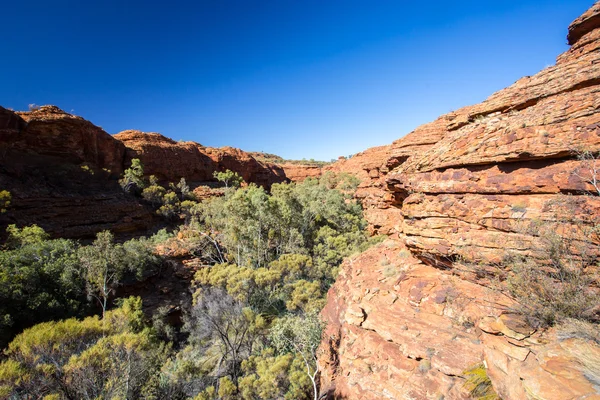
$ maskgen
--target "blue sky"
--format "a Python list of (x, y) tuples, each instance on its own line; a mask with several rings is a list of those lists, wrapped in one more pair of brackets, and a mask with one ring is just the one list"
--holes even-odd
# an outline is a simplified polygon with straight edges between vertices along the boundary
[(566, 50), (567, 25), (594, 3), (590, 0), (387, 1), (317, 0), (105, 1), (28, 0), (3, 3), (0, 33), (4, 39), (0, 67), (0, 105), (23, 111), (30, 104), (53, 104), (82, 116), (114, 134), (126, 129), (159, 132), (176, 140), (193, 140), (208, 146), (234, 146), (250, 151), (263, 151), (294, 159), (329, 159), (358, 152), (372, 146), (387, 144), (443, 113), (481, 101), (525, 75), (531, 75), (553, 63), (557, 55)]

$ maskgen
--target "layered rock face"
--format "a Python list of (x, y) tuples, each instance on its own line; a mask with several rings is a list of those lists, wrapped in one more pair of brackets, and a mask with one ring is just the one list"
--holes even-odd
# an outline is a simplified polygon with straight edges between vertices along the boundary
[(17, 151), (38, 156), (54, 157), (58, 160), (74, 164), (87, 163), (106, 169), (117, 175), (123, 172), (123, 159), (125, 151), (125, 146), (101, 129), (85, 119), (67, 113), (54, 106), (45, 106), (33, 111), (16, 113), (26, 122), (26, 128), (6, 139), (3, 144), (9, 146), (11, 151)]
[[(535, 257), (541, 239), (535, 227), (553, 224), (566, 233), (597, 221), (600, 205), (598, 186), (591, 183), (599, 174), (599, 162), (588, 155), (600, 152), (600, 2), (596, 4), (569, 27), (570, 49), (558, 57), (556, 65), (519, 81), (477, 105), (466, 107), (441, 117), (388, 146), (368, 150), (348, 160), (334, 164), (331, 169), (355, 173), (362, 179), (358, 197), (362, 200), (372, 231), (390, 235), (391, 241), (346, 262), (330, 294), (323, 315), (328, 321), (321, 354), (322, 386), (332, 397), (354, 399), (404, 398), (421, 399), (457, 399), (470, 397), (464, 386), (466, 370), (484, 362), (496, 392), (504, 399), (570, 399), (599, 398), (597, 362), (600, 358), (599, 343), (560, 328), (536, 331), (514, 311), (515, 307), (502, 281), (496, 282), (485, 271), (502, 269), (507, 253)], [(561, 213), (573, 222), (569, 225), (562, 222)]]
[[(109, 229), (118, 234), (132, 235), (145, 234), (159, 222), (152, 209), (122, 191), (117, 180), (135, 157), (142, 160), (147, 175), (156, 175), (163, 183), (176, 182), (183, 177), (194, 187), (209, 182), (216, 182), (213, 176), (214, 171), (232, 170), (243, 177), (246, 182), (268, 187), (273, 183), (288, 181), (285, 170), (277, 164), (258, 161), (248, 153), (231, 147), (211, 148), (192, 142), (176, 142), (157, 133), (144, 133), (137, 131), (125, 131), (113, 136), (83, 118), (71, 115), (54, 106), (44, 106), (32, 111), (16, 113), (0, 107), (0, 189), (9, 191), (13, 197), (8, 212), (0, 215), (0, 233), (10, 222), (21, 226), (37, 224), (54, 236), (77, 238), (93, 237), (98, 231)], [(202, 198), (215, 192), (204, 190)]]
[(319, 178), (323, 172), (323, 168), (319, 166), (313, 165), (294, 164), (288, 163), (279, 164), (279, 165), (288, 179), (293, 182), (301, 182), (308, 178)]
[(66, 113), (55, 107), (47, 106), (31, 112), (15, 113), (0, 107), (0, 188), (11, 192), (12, 200), (8, 212), (0, 215), (0, 223), (2, 234), (6, 225), (12, 223), (22, 226), (37, 224), (55, 236), (77, 238), (93, 237), (98, 231), (109, 229), (119, 234), (132, 234), (148, 230), (155, 223), (152, 211), (122, 191), (116, 179), (123, 170), (125, 146), (98, 127), (83, 119)]
[(282, 168), (274, 164), (259, 162), (248, 153), (232, 147), (214, 148), (206, 147), (194, 142), (177, 142), (157, 133), (145, 133), (138, 131), (128, 130), (113, 136), (125, 145), (128, 163), (132, 158), (139, 158), (144, 165), (146, 175), (156, 175), (161, 181), (176, 182), (182, 177), (191, 182), (197, 182), (214, 181), (213, 175), (214, 171), (224, 171), (228, 169), (238, 173), (246, 182), (250, 182), (267, 187), (274, 183), (287, 181), (285, 173)]
[(516, 304), (497, 287), (483, 285), (475, 280), (468, 280), (451, 270), (444, 272), (415, 258), (402, 242), (389, 240), (344, 263), (335, 284), (328, 294), (328, 302), (322, 314), (327, 322), (320, 351), (321, 391), (336, 399), (466, 399), (473, 398), (465, 386), (465, 372), (483, 363), (498, 395), (503, 399), (598, 399), (597, 363), (600, 358), (600, 345), (576, 329), (557, 328), (537, 331), (529, 326), (522, 316), (511, 311)]
[(398, 209), (391, 207), (393, 195), (387, 191), (384, 176), (396, 165), (391, 156), (391, 146), (381, 146), (372, 148), (346, 159), (342, 159), (331, 165), (324, 168), (324, 170), (336, 173), (350, 173), (361, 179), (357, 191), (356, 196), (363, 204), (365, 216), (368, 222), (371, 233), (392, 234), (394, 224), (400, 215)]

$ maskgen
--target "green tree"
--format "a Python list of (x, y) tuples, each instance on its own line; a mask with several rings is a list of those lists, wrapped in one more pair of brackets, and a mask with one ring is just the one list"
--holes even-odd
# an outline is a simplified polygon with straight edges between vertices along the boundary
[(31, 244), (41, 243), (47, 240), (49, 236), (43, 229), (35, 224), (27, 227), (19, 228), (16, 225), (12, 224), (7, 227), (7, 232), (9, 235), (5, 244), (5, 247), (13, 249), (25, 246)]
[(213, 173), (213, 177), (217, 179), (218, 181), (223, 182), (226, 188), (230, 187), (240, 187), (241, 183), (243, 182), (243, 178), (236, 173), (228, 169), (224, 172), (220, 172), (216, 171)]
[(104, 231), (97, 234), (96, 240), (89, 246), (82, 247), (79, 253), (80, 260), (82, 266), (88, 294), (96, 299), (102, 308), (103, 316), (106, 314), (109, 298), (114, 291), (115, 287), (122, 277), (126, 270), (126, 266), (122, 261), (124, 254), (122, 247), (113, 243), (113, 235), (108, 231)]
[(133, 192), (141, 190), (146, 186), (144, 179), (144, 168), (142, 163), (139, 159), (135, 158), (131, 160), (131, 164), (130, 168), (126, 169), (124, 173), (123, 177), (119, 182), (124, 189), (128, 192)]
[[(85, 285), (80, 273), (77, 252), (78, 247), (75, 242), (63, 239), (55, 240), (38, 240), (21, 243), (19, 247), (0, 252), (0, 347), (4, 347), (15, 334), (33, 324), (49, 320), (81, 315), (88, 309), (85, 293)], [(28, 234), (26, 239), (32, 239)]]
[(143, 276), (144, 272), (154, 267), (160, 262), (159, 258), (153, 255), (147, 241), (133, 240), (122, 245), (113, 243), (113, 235), (108, 231), (104, 231), (97, 234), (96, 240), (89, 246), (80, 247), (79, 255), (82, 271), (86, 284), (86, 289), (89, 295), (97, 300), (101, 307), (104, 315), (106, 314), (109, 299), (114, 293), (116, 287), (127, 272), (134, 273), (139, 277)]
[(300, 356), (304, 362), (306, 370), (306, 374), (312, 383), (314, 400), (318, 400), (317, 382), (316, 378), (319, 372), (319, 368), (316, 356), (316, 351), (321, 340), (322, 330), (322, 323), (317, 313), (300, 316), (286, 316), (277, 320), (274, 324), (270, 331), (270, 338), (277, 350), (283, 354), (291, 352)]

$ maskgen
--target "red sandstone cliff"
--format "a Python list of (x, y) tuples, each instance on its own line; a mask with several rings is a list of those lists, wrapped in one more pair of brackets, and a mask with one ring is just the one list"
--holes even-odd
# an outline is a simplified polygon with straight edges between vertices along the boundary
[[(599, 373), (589, 360), (600, 360), (600, 344), (575, 335), (567, 335), (558, 328), (536, 330), (512, 310), (515, 305), (502, 281), (493, 285), (485, 269), (496, 268), (509, 251), (533, 256), (539, 240), (531, 226), (557, 222), (550, 205), (563, 201), (560, 194), (570, 194), (571, 216), (588, 223), (600, 213), (600, 197), (581, 194), (595, 189), (584, 181), (589, 177), (589, 162), (578, 159), (582, 151), (600, 152), (600, 2), (596, 4), (569, 27), (570, 49), (558, 57), (556, 65), (519, 81), (477, 105), (466, 107), (441, 117), (388, 146), (371, 149), (329, 167), (336, 171), (353, 172), (362, 179), (358, 196), (363, 202), (372, 231), (391, 235), (389, 241), (346, 262), (322, 312), (327, 322), (321, 357), (322, 387), (331, 397), (354, 399), (406, 398), (417, 399), (457, 399), (470, 397), (464, 386), (464, 370), (484, 362), (496, 392), (504, 399), (583, 399), (600, 398), (598, 386)], [(577, 229), (563, 224), (559, 229)]]
[(117, 233), (132, 234), (148, 230), (155, 223), (152, 211), (124, 193), (116, 181), (117, 176), (122, 172), (125, 146), (98, 127), (83, 119), (66, 113), (55, 107), (47, 106), (31, 112), (15, 113), (0, 107), (0, 189), (9, 191), (13, 197), (9, 211), (0, 215), (0, 229), (3, 234), (6, 224), (14, 223), (20, 226), (37, 224), (56, 236), (67, 237), (93, 237), (99, 230), (110, 229)]
[[(289, 180), (283, 167), (273, 163), (258, 161), (249, 153), (231, 147), (211, 148), (192, 142), (176, 142), (157, 133), (144, 133), (137, 131), (125, 131), (113, 136), (83, 118), (71, 115), (54, 106), (44, 106), (30, 112), (14, 112), (0, 107), (0, 188), (11, 192), (12, 202), (8, 212), (0, 215), (0, 232), (9, 223), (22, 225), (38, 224), (54, 235), (64, 237), (92, 237), (100, 230), (109, 229), (117, 233), (144, 234), (157, 223), (153, 211), (122, 191), (116, 180), (130, 164), (132, 158), (141, 158), (147, 175), (155, 175), (164, 182), (176, 182), (183, 177), (193, 186), (215, 180), (212, 173), (229, 169), (239, 174), (247, 182), (269, 187), (273, 183)], [(296, 180), (305, 175), (299, 165), (292, 175)]]
[(149, 175), (156, 175), (160, 180), (176, 182), (182, 177), (191, 182), (215, 181), (212, 174), (216, 171), (224, 171), (228, 169), (238, 173), (246, 182), (250, 182), (267, 187), (274, 183), (287, 181), (286, 176), (282, 168), (275, 164), (257, 161), (251, 154), (232, 147), (214, 148), (206, 147), (194, 142), (177, 142), (157, 133), (146, 133), (130, 130), (121, 132), (113, 137), (126, 145), (127, 163), (133, 158), (138, 158), (144, 163), (145, 173)]

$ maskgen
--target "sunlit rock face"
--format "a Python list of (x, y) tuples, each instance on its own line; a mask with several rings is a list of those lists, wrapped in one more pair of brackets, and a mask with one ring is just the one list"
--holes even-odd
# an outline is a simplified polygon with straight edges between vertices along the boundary
[(195, 142), (177, 142), (157, 133), (146, 133), (128, 129), (114, 136), (127, 147), (126, 157), (129, 161), (133, 158), (139, 158), (144, 165), (145, 171), (148, 175), (154, 175), (162, 181), (177, 182), (182, 177), (191, 182), (204, 182), (214, 180), (213, 175), (214, 171), (224, 171), (228, 169), (238, 173), (248, 183), (252, 182), (268, 188), (273, 183), (283, 182), (287, 180), (283, 169), (277, 165), (258, 161), (248, 153), (234, 147), (213, 148), (203, 146)]
[[(320, 355), (322, 390), (334, 398), (361, 399), (459, 399), (471, 396), (465, 386), (465, 370), (484, 363), (495, 390), (503, 399), (571, 399), (594, 398), (600, 391), (592, 360), (600, 360), (600, 349), (595, 341), (559, 329), (537, 330), (514, 311), (515, 305), (507, 295), (505, 283), (496, 283), (489, 272), (501, 265), (508, 252), (534, 257), (539, 239), (531, 226), (557, 221), (556, 205), (569, 195), (569, 216), (585, 223), (593, 222), (600, 210), (597, 190), (586, 181), (590, 178), (590, 161), (579, 157), (587, 151), (600, 152), (600, 2), (595, 5), (569, 26), (569, 50), (557, 58), (557, 64), (490, 96), (485, 102), (457, 110), (421, 127), (388, 146), (374, 148), (332, 165), (328, 169), (354, 173), (362, 180), (357, 197), (362, 200), (372, 232), (388, 234), (390, 240), (344, 263), (338, 280), (330, 291), (323, 315), (327, 324)], [(577, 229), (564, 224), (561, 229)]]
[(44, 106), (31, 111), (15, 113), (0, 107), (0, 188), (11, 193), (11, 203), (6, 213), (0, 214), (0, 230), (3, 234), (6, 225), (12, 223), (22, 226), (37, 224), (55, 237), (83, 238), (92, 237), (101, 230), (109, 229), (118, 234), (129, 235), (147, 231), (155, 222), (152, 210), (140, 204), (137, 200), (123, 192), (117, 181), (124, 167), (125, 146), (101, 128), (82, 118), (71, 115), (53, 106)]
[[(107, 229), (126, 236), (145, 235), (160, 223), (153, 209), (136, 198), (123, 192), (118, 183), (118, 179), (134, 158), (141, 158), (147, 176), (155, 174), (162, 183), (177, 182), (183, 177), (194, 188), (207, 183), (216, 183), (213, 172), (231, 170), (238, 173), (248, 183), (254, 183), (268, 188), (274, 183), (289, 181), (283, 168), (276, 164), (258, 161), (248, 153), (232, 147), (211, 148), (192, 142), (177, 142), (157, 133), (145, 133), (138, 131), (125, 131), (113, 136), (89, 121), (67, 113), (55, 106), (43, 106), (27, 112), (15, 112), (0, 107), (0, 189), (11, 192), (12, 200), (7, 212), (0, 215), (0, 237), (4, 233), (6, 225), (13, 223), (22, 226), (38, 224), (54, 237), (91, 238), (99, 231)], [(314, 170), (303, 174), (300, 167), (291, 173), (296, 178), (317, 175)], [(204, 190), (204, 196), (213, 192)]]

